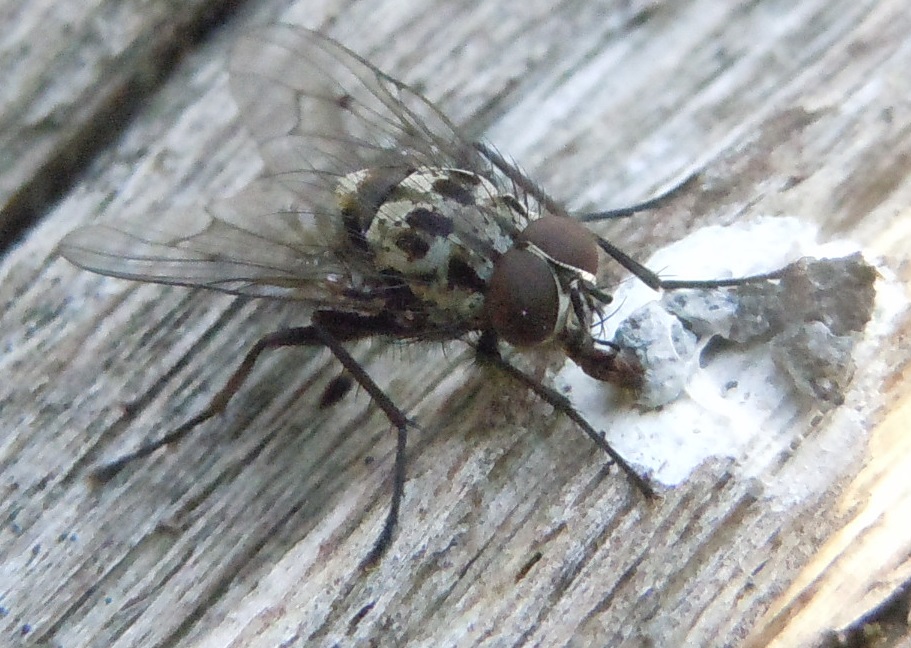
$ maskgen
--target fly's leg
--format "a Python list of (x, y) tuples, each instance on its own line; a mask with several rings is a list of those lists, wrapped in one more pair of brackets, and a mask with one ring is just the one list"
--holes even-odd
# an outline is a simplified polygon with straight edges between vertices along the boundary
[[(348, 353), (339, 340), (326, 325), (316, 322), (329, 316), (319, 317), (322, 313), (316, 313), (311, 327), (316, 331), (321, 343), (328, 348), (359, 385), (366, 390), (376, 404), (384, 413), (397, 431), (397, 441), (392, 483), (392, 495), (389, 509), (382, 529), (371, 550), (361, 564), (361, 569), (368, 569), (375, 565), (389, 547), (398, 518), (406, 477), (406, 463), (407, 429), (412, 423), (372, 379), (358, 362)], [(343, 331), (361, 337), (377, 335), (375, 324), (382, 320), (377, 318), (352, 315), (344, 315), (346, 329)], [(366, 326), (363, 336), (358, 334), (357, 326)]]
[[(514, 164), (506, 160), (495, 148), (483, 142), (474, 142), (474, 148), (518, 187), (532, 196), (552, 214), (569, 216), (561, 204), (555, 201), (540, 187), (519, 171)], [(598, 212), (574, 215), (572, 217), (583, 222), (589, 222), (625, 218), (641, 212), (660, 208), (690, 188), (699, 175), (695, 171), (664, 192), (642, 202), (624, 207)]]
[(130, 463), (148, 456), (163, 447), (179, 441), (199, 425), (223, 412), (231, 398), (235, 395), (246, 380), (260, 355), (267, 350), (287, 346), (309, 346), (321, 344), (310, 327), (296, 327), (277, 331), (262, 338), (249, 350), (241, 363), (222, 388), (210, 401), (202, 411), (169, 433), (160, 438), (142, 445), (136, 450), (103, 465), (93, 471), (92, 476), (97, 480), (103, 482), (111, 479)]
[(632, 467), (606, 440), (603, 434), (597, 432), (575, 408), (565, 396), (528, 375), (503, 358), (499, 351), (496, 336), (489, 332), (484, 332), (474, 348), (481, 359), (495, 366), (516, 380), (575, 423), (600, 449), (608, 455), (615, 464), (621, 468), (639, 491), (649, 498), (653, 498), (657, 495), (649, 482)]
[(710, 280), (666, 280), (659, 277), (656, 273), (634, 259), (602, 237), (598, 236), (597, 241), (600, 248), (645, 284), (654, 290), (705, 289), (739, 286), (744, 284), (761, 282), (780, 278), (788, 272), (788, 266), (766, 273), (733, 278)]
[[(603, 237), (596, 236), (599, 247), (622, 266), (653, 290), (706, 289), (729, 287), (781, 278), (788, 269), (782, 268), (771, 272), (741, 277), (712, 280), (664, 280), (656, 273), (634, 259)], [(662, 194), (637, 204), (621, 208), (579, 215), (575, 218), (583, 222), (594, 222), (615, 219), (626, 218), (642, 212), (660, 208), (684, 191), (688, 189), (698, 176), (695, 172)]]
[(657, 209), (663, 207), (679, 195), (688, 190), (698, 177), (698, 173), (694, 172), (664, 192), (642, 202), (624, 207), (597, 212), (587, 213), (575, 217), (582, 222), (592, 222), (626, 218), (641, 212)]
[(362, 568), (367, 568), (375, 564), (389, 546), (397, 521), (406, 478), (406, 462), (407, 428), (413, 424), (382, 390), (362, 367), (345, 349), (342, 342), (384, 335), (394, 336), (400, 332), (398, 326), (383, 316), (366, 316), (328, 311), (319, 311), (313, 314), (311, 326), (282, 329), (263, 337), (249, 350), (239, 366), (221, 389), (211, 400), (205, 409), (168, 434), (96, 469), (92, 476), (99, 481), (108, 481), (131, 462), (146, 457), (162, 447), (179, 441), (199, 425), (221, 413), (249, 376), (258, 358), (264, 351), (281, 347), (304, 346), (322, 346), (327, 348), (343, 366), (349, 375), (367, 392), (397, 430), (397, 442), (392, 483), (392, 499), (383, 527), (369, 554), (362, 563)]

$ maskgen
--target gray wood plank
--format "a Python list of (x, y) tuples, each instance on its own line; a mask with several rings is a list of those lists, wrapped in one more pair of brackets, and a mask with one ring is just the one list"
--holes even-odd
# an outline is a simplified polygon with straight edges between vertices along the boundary
[[(223, 417), (104, 487), (92, 489), (84, 478), (91, 466), (172, 428), (204, 405), (256, 338), (284, 323), (307, 321), (293, 306), (106, 279), (80, 272), (53, 255), (59, 236), (81, 222), (195, 207), (244, 186), (260, 169), (255, 147), (237, 126), (223, 68), (232, 39), (250, 25), (284, 17), (328, 32), (395, 75), (419, 86), (458, 121), (485, 135), (574, 210), (634, 202), (700, 168), (696, 189), (657, 213), (599, 229), (641, 258), (701, 227), (788, 215), (819, 226), (823, 240), (849, 237), (906, 282), (910, 106), (908, 12), (900, 0), (738, 4), (705, 0), (682, 3), (407, 3), (372, 0), (354, 3), (299, 3), (282, 15), (282, 3), (265, 3), (199, 47), (69, 193), (0, 264), (0, 460), (7, 524), (0, 536), (0, 634), (23, 645), (102, 646), (447, 645), (739, 645), (752, 633), (757, 644), (809, 645), (845, 617), (818, 615), (807, 627), (791, 628), (795, 613), (773, 616), (773, 603), (863, 509), (870, 492), (847, 487), (865, 464), (876, 464), (867, 449), (907, 392), (900, 332), (907, 324), (907, 294), (893, 282), (859, 353), (860, 367), (846, 405), (818, 419), (805, 410), (767, 430), (770, 437), (790, 439), (791, 449), (769, 462), (761, 435), (733, 458), (719, 453), (652, 504), (645, 503), (571, 424), (497, 374), (473, 366), (465, 346), (359, 345), (354, 350), (373, 376), (423, 427), (411, 435), (409, 473), (401, 526), (389, 554), (372, 573), (356, 571), (384, 520), (394, 438), (364, 393), (352, 394), (328, 412), (315, 409), (322, 388), (339, 371), (327, 353), (297, 350), (268, 356)], [(668, 424), (649, 428), (653, 416), (641, 416), (654, 441), (652, 460), (677, 461), (661, 440)], [(906, 539), (893, 533), (881, 565), (907, 554)], [(860, 597), (828, 606), (862, 612)], [(756, 478), (742, 468), (756, 461), (767, 468)], [(832, 591), (813, 591), (812, 599), (834, 601)]]
[(5, 245), (32, 222), (71, 185), (74, 177), (96, 153), (108, 145), (182, 54), (193, 47), (200, 34), (223, 21), (238, 5), (231, 0), (193, 0), (186, 2), (134, 2), (130, 1), (60, 2), (40, 0), (26, 2), (0, 1), (0, 79), (0, 151), (0, 244)]

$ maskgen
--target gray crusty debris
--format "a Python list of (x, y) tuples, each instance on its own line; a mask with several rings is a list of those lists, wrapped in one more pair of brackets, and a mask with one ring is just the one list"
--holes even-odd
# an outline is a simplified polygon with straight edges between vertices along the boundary
[(871, 317), (875, 295), (876, 270), (865, 261), (859, 252), (842, 258), (804, 258), (785, 267), (779, 279), (709, 290), (678, 290), (666, 292), (659, 304), (653, 303), (635, 312), (618, 326), (615, 343), (636, 353), (644, 370), (643, 384), (637, 401), (646, 408), (661, 407), (677, 398), (698, 365), (698, 340), (721, 338), (737, 345), (768, 343), (773, 360), (790, 379), (798, 392), (813, 399), (821, 410), (841, 405), (854, 371), (853, 350), (860, 333)]

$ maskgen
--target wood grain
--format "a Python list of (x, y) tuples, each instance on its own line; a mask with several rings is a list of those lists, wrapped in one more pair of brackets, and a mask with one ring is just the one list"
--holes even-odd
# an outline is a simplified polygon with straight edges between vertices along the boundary
[[(910, 534), (901, 514), (908, 506), (907, 294), (911, 191), (911, 16), (901, 0), (764, 2), (532, 2), (476, 3), (363, 1), (254, 3), (191, 51), (162, 86), (66, 187), (63, 197), (2, 259), (0, 282), (0, 467), (6, 524), (0, 532), (0, 633), (2, 645), (81, 646), (560, 645), (625, 646), (815, 645), (861, 616), (907, 580)], [(389, 554), (372, 573), (356, 570), (383, 522), (395, 438), (363, 392), (351, 395), (327, 412), (314, 407), (338, 368), (324, 352), (296, 351), (269, 356), (222, 418), (100, 489), (85, 481), (90, 466), (172, 428), (204, 405), (255, 339), (284, 323), (307, 321), (293, 306), (106, 279), (79, 272), (53, 254), (60, 235), (83, 222), (193, 208), (241, 187), (260, 171), (255, 149), (236, 123), (224, 68), (231, 41), (250, 26), (280, 19), (320, 28), (425, 93), (472, 132), (483, 133), (574, 211), (634, 202), (698, 169), (699, 187), (664, 210), (602, 230), (640, 258), (704, 225), (786, 215), (816, 223), (825, 239), (851, 238), (883, 273), (877, 310), (858, 353), (859, 369), (845, 405), (820, 418), (806, 408), (775, 432), (794, 441), (760, 478), (745, 478), (739, 469), (765, 448), (760, 438), (737, 458), (717, 456), (652, 505), (642, 501), (570, 424), (502, 378), (474, 366), (464, 346), (362, 345), (353, 350), (375, 378), (422, 426), (411, 438), (403, 521)], [(111, 70), (88, 66), (85, 77), (60, 71), (48, 44), (37, 37), (0, 59), (5, 70), (32, 68), (28, 78), (49, 77), (81, 96), (110, 93)], [(141, 44), (163, 28), (137, 10), (133, 18), (99, 12), (95, 24), (109, 34), (134, 33), (124, 56), (153, 57)], [(3, 198), (8, 202), (62, 146), (62, 137), (35, 148), (39, 160), (5, 166)], [(60, 31), (54, 47), (84, 57), (91, 48), (83, 30)], [(787, 500), (775, 496), (808, 474), (816, 485)], [(7, 132), (27, 140), (26, 117), (9, 112)], [(24, 83), (14, 101), (27, 105), (34, 92)], [(91, 123), (107, 114), (94, 108), (78, 118)], [(56, 11), (78, 11), (85, 3), (58, 2)]]
[(0, 32), (0, 68), (4, 72), (0, 98), (0, 209), (0, 244), (8, 244), (69, 188), (73, 177), (114, 139), (171, 67), (211, 26), (225, 20), (238, 5), (234, 0), (193, 0), (177, 3), (157, 0), (137, 2), (57, 2), (46, 0), (24, 3), (6, 0), (0, 3), (0, 19), (5, 27)]

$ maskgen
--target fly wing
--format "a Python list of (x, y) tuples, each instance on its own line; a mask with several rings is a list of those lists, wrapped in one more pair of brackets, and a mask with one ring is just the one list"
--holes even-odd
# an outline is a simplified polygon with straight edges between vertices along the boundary
[(149, 282), (203, 287), (236, 294), (306, 300), (314, 304), (368, 311), (379, 310), (388, 278), (378, 280), (362, 247), (350, 244), (353, 233), (340, 212), (339, 199), (344, 177), (363, 170), (398, 178), (420, 167), (465, 169), (483, 175), (499, 186), (504, 185), (501, 167), (485, 148), (468, 140), (424, 97), (382, 72), (340, 44), (313, 31), (280, 24), (240, 37), (231, 56), (230, 83), (242, 120), (255, 139), (266, 166), (265, 176), (234, 198), (214, 202), (201, 212), (158, 214), (138, 220), (83, 227), (67, 235), (58, 248), (63, 256), (80, 267), (106, 275)]
[(228, 199), (213, 201), (205, 211), (173, 212), (146, 216), (141, 219), (81, 227), (65, 236), (58, 249), (62, 256), (79, 267), (102, 274), (132, 280), (207, 288), (233, 294), (309, 301), (315, 305), (374, 310), (381, 300), (372, 300), (369, 292), (358, 292), (355, 287), (361, 282), (356, 272), (341, 261), (317, 225), (317, 219), (298, 195), (270, 178), (254, 182), (238, 194)]
[(268, 174), (308, 196), (319, 212), (334, 208), (338, 178), (363, 169), (386, 170), (412, 170), (421, 167), (466, 169), (490, 176), (492, 166), (472, 142), (459, 133), (458, 129), (423, 96), (386, 74), (335, 41), (316, 32), (287, 25), (276, 25), (242, 36), (234, 48), (230, 65), (231, 88), (242, 120), (257, 142)]

